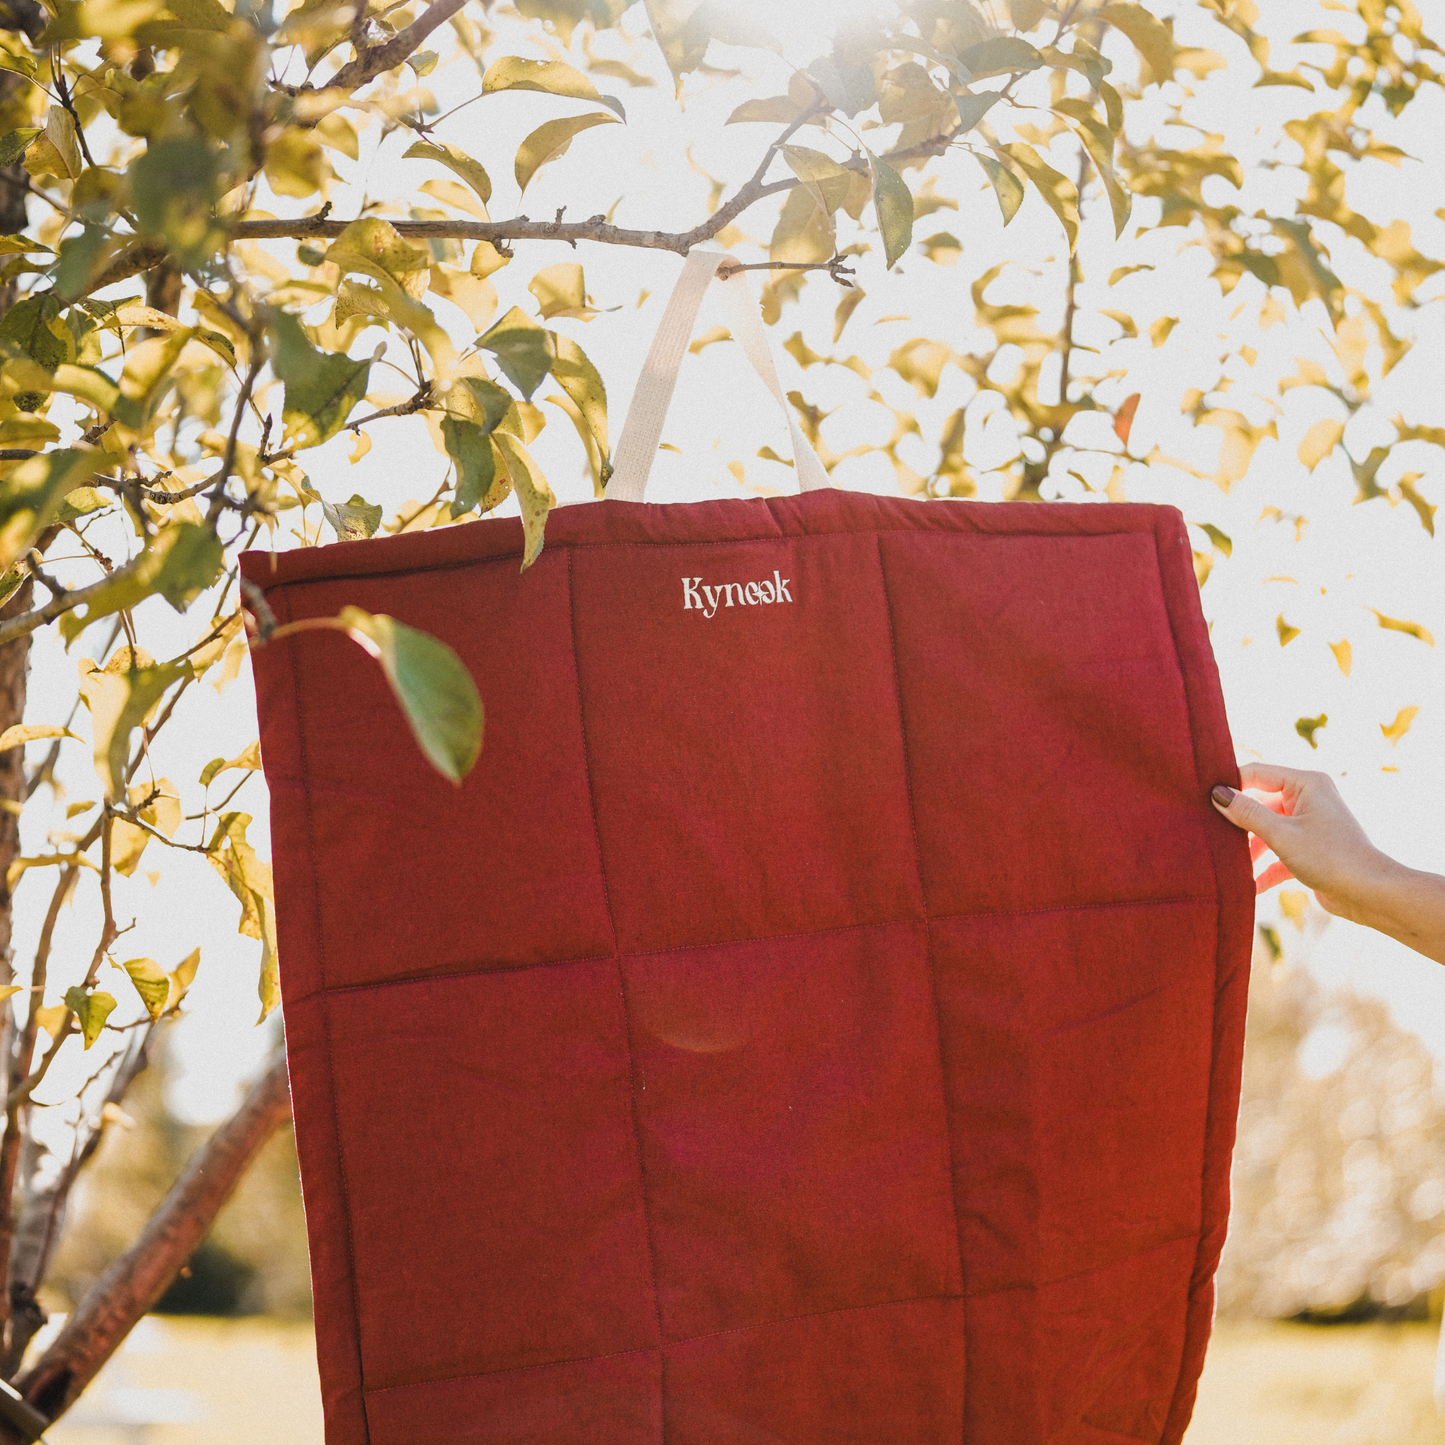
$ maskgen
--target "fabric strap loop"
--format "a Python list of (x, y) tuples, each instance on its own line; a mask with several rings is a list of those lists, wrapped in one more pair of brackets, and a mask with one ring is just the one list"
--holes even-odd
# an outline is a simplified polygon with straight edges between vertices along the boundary
[[(604, 493), (609, 499), (642, 502), (683, 358), (689, 343), (702, 297), (720, 267), (734, 259), (726, 252), (698, 249), (689, 252), (645, 362), (614, 456), (614, 473)], [(743, 271), (737, 270), (720, 282), (734, 339), (786, 415), (800, 492), (826, 488), (832, 485), (814, 449), (801, 432), (780, 385), (756, 297)]]

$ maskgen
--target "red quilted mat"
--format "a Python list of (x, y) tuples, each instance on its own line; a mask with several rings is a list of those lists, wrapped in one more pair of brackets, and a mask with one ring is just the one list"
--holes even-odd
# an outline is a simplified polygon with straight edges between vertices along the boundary
[(1094, 1445), (1180, 1441), (1210, 1329), (1213, 1272), (1225, 1231), (1254, 899), (1244, 838), (1208, 805), (1209, 785), (1238, 778), (1182, 521), (1167, 507), (935, 503), (816, 491), (800, 497), (666, 506), (603, 502), (555, 511), (540, 561), (520, 574), (521, 523), (505, 520), (245, 560), (281, 622), (358, 605), (440, 635), (473, 671), (488, 712), (483, 755), (460, 789), (429, 769), (373, 662), (340, 634), (309, 631), (256, 653), (262, 746), (271, 793), (283, 991), (330, 1445)]

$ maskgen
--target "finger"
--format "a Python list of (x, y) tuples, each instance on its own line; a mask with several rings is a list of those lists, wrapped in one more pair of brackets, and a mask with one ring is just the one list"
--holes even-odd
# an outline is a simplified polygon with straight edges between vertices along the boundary
[(1306, 771), (1267, 763), (1245, 763), (1239, 768), (1243, 787), (1278, 793), (1291, 786), (1297, 788), (1304, 785), (1309, 775)]
[(1222, 783), (1213, 789), (1210, 796), (1214, 807), (1233, 824), (1262, 838), (1269, 847), (1279, 853), (1278, 844), (1284, 834), (1285, 824), (1283, 818), (1260, 801), (1242, 792), (1237, 792)]
[(1268, 866), (1255, 880), (1256, 895), (1262, 893), (1282, 882), (1293, 879), (1294, 875), (1282, 862), (1276, 861)]

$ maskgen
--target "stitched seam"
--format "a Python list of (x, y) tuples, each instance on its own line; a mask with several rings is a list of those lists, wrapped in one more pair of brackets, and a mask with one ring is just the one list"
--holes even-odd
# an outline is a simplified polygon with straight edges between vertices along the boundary
[(1005, 1294), (1043, 1289), (1081, 1279), (1120, 1264), (1168, 1249), (1191, 1239), (1202, 1237), (1202, 1230), (1193, 1230), (1133, 1252), (1126, 1257), (1057, 1276), (991, 1289), (965, 1293), (963, 1297), (968, 1300), (979, 1299)]
[[(617, 930), (606, 873), (598, 819), (580, 676), (571, 554), (567, 556), (567, 588), (579, 725), (599, 869), (606, 909), (612, 936), (628, 1070), (629, 1095), (638, 1168), (638, 1176), (651, 1277), (655, 1320), (660, 1348), (664, 1340), (658, 1284), (657, 1256), (653, 1235), (643, 1150), (643, 1139), (637, 1095), (637, 1070), (632, 1048), (630, 1015)], [(659, 1376), (659, 1413), (661, 1445), (666, 1445), (665, 1368)]]
[[(954, 1235), (961, 1288), (965, 1285), (961, 1225), (957, 1194), (957, 1163), (954, 1150), (943, 1045), (943, 1031), (937, 974), (932, 943), (932, 929), (926, 888), (922, 872), (909, 746), (894, 621), (880, 539), (876, 539), (880, 582), (888, 628), (902, 751), (902, 761), (907, 795), (916, 874), (924, 915), (926, 963), (934, 1009), (941, 1111), (944, 1123), (949, 1175), (949, 1193), (955, 1225)], [(967, 1330), (965, 1322), (965, 1360), (967, 1348)]]
[[(325, 1000), (325, 947), (320, 908), (320, 884), (316, 864), (317, 852), (309, 783), (306, 738), (302, 717), (302, 695), (295, 639), (289, 639), (288, 645), (296, 723), (298, 755), (306, 803), (307, 837), (307, 869), (312, 889), (312, 916), (315, 929), (318, 970), (322, 981), (320, 1009), (326, 1046), (326, 1068), (335, 1143), (335, 1155), (347, 1236), (347, 1261), (353, 1314), (352, 1331), (356, 1357), (358, 1388), (362, 1405), (362, 1424), (369, 1442), (370, 1430), (365, 1408), (365, 1369), (361, 1338), (359, 1288), (356, 1266), (356, 1251), (349, 1189), (337, 1100), (331, 1020)], [(289, 605), (282, 604), (290, 622), (292, 615)]]
[[(1218, 1061), (1218, 1004), (1220, 969), (1225, 943), (1225, 913), (1213, 851), (1206, 837), (1205, 842), (1215, 889), (1216, 919), (1216, 951), (1212, 1000), (1210, 1040), (1211, 1044), (1210, 1097), (1205, 1113), (1204, 1148), (1201, 1157), (1198, 1244), (1186, 1291), (1183, 1312), (1184, 1331), (1176, 1382), (1165, 1416), (1166, 1426), (1173, 1415), (1184, 1381), (1184, 1372), (1189, 1340), (1188, 1320), (1194, 1292), (1195, 1279), (1206, 1236), (1204, 1221), (1204, 1187), (1206, 1156), (1214, 1122), (1213, 1080)], [(1201, 792), (1199, 749), (1188, 679), (1180, 649), (1178, 634), (1170, 607), (1163, 559), (1160, 554), (1160, 529), (1156, 526), (1154, 555), (1160, 583), (1160, 593), (1169, 627), (1191, 741), (1191, 753), (1197, 792)]]
[(410, 1384), (382, 1387), (368, 1392), (372, 1397), (400, 1390), (412, 1390), (476, 1379), (484, 1379), (572, 1365), (595, 1363), (618, 1358), (656, 1354), (709, 1340), (812, 1319), (918, 1303), (963, 1301), (966, 1297), (956, 1293), (941, 1293), (814, 1311), (696, 1335), (660, 1346), (618, 1351), (487, 1371), (480, 1371)]
[[(298, 1003), (324, 993), (332, 996), (502, 974), (514, 974), (531, 970), (578, 966), (602, 961), (615, 955), (599, 954), (560, 960), (542, 960), (526, 963), (480, 964), (432, 974), (341, 985), (295, 997), (291, 1002)], [(930, 915), (932, 923), (1015, 917), (1037, 917), (1112, 910), (1218, 904), (1217, 896), (1209, 895), (1055, 906), (1041, 909), (980, 911)], [(675, 945), (663, 949), (622, 952), (621, 958), (646, 958), (729, 947), (751, 946), (800, 938), (821, 937), (865, 930), (914, 926), (921, 920), (907, 917), (803, 931)]]
[[(931, 536), (1005, 540), (1017, 537), (1076, 537), (1084, 539), (1138, 535), (1150, 529), (1142, 527), (1126, 527), (1113, 530), (1062, 532), (1050, 529), (993, 531), (901, 526), (798, 532), (781, 532), (707, 540), (662, 540), (644, 539), (590, 542), (574, 541), (550, 543), (552, 551), (586, 551), (628, 547), (661, 548), (723, 547), (746, 543), (815, 540), (843, 536), (861, 537), (891, 535)], [(267, 593), (288, 588), (375, 577), (416, 576), (504, 562), (513, 562), (523, 554), (520, 548), (513, 552), (428, 564), (282, 580), (262, 589)]]

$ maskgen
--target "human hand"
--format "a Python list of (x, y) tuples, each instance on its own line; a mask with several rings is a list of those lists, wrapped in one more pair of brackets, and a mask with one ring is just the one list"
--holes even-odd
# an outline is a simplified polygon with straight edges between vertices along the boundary
[(1229, 821), (1250, 833), (1250, 856), (1256, 860), (1268, 849), (1277, 857), (1255, 880), (1258, 893), (1292, 877), (1311, 888), (1320, 904), (1332, 914), (1363, 922), (1384, 876), (1397, 865), (1373, 846), (1327, 774), (1265, 764), (1246, 764), (1240, 769), (1243, 786), (1267, 794), (1261, 801), (1221, 784), (1212, 789), (1211, 801)]

